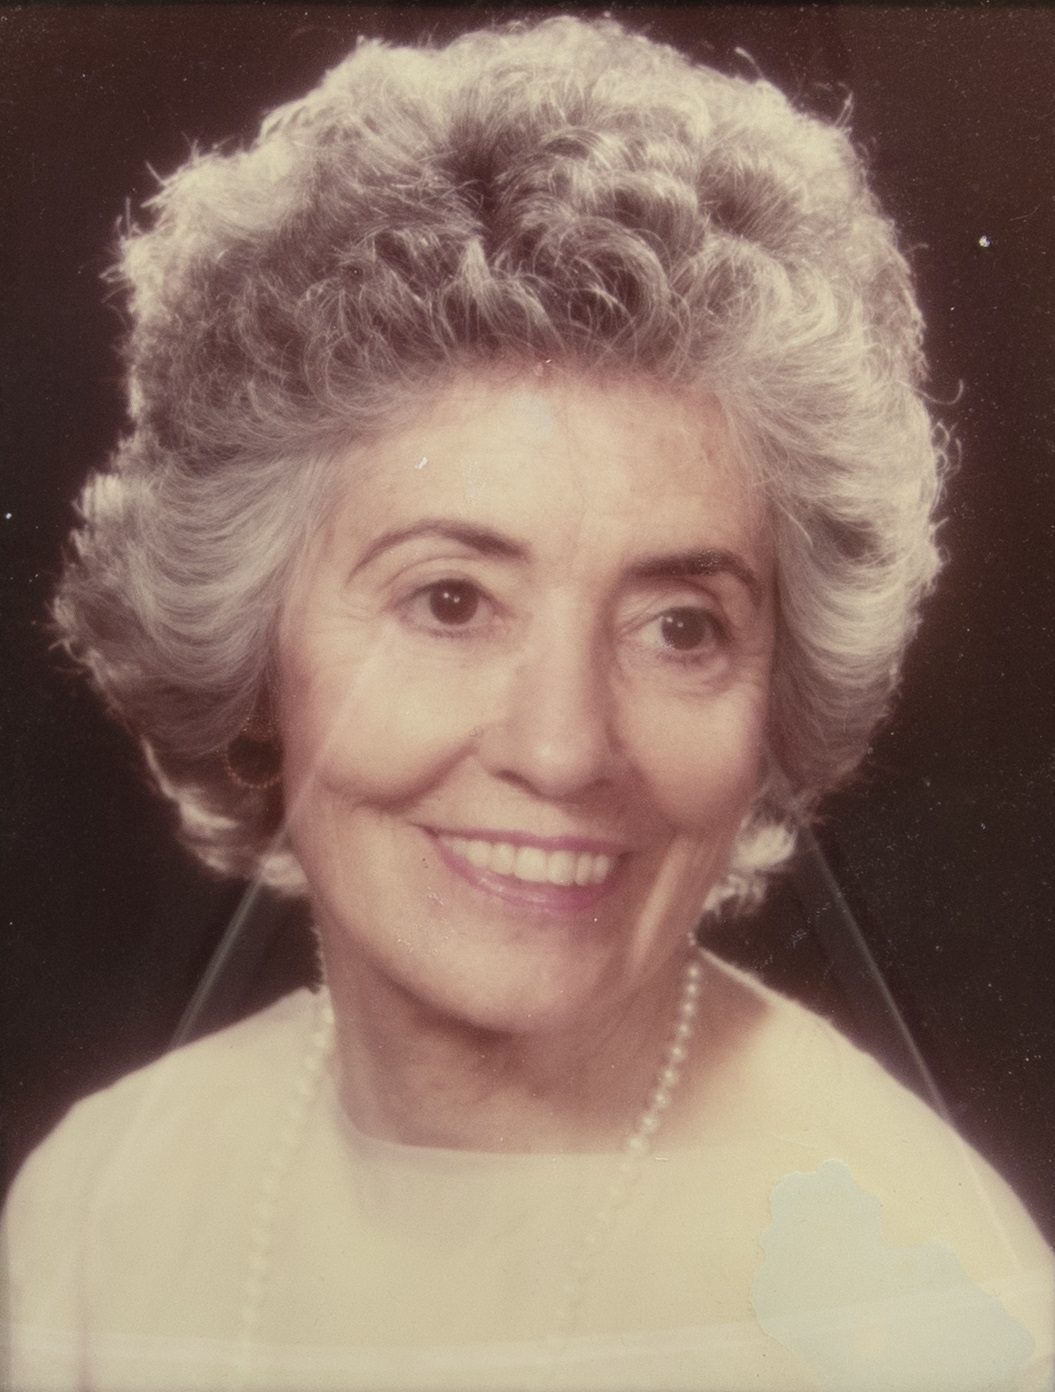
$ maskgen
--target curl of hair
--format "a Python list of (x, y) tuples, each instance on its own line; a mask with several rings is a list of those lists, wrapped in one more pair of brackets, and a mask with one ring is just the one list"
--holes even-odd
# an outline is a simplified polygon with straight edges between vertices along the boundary
[(632, 374), (716, 394), (769, 499), (777, 549), (780, 609), (770, 737), (771, 774), (709, 905), (756, 900), (769, 872), (790, 854), (793, 824), (856, 768), (889, 705), (922, 599), (938, 568), (933, 519), (945, 452), (922, 400), (921, 324), (908, 269), (845, 130), (797, 111), (770, 83), (723, 75), (611, 22), (558, 18), (467, 34), (445, 47), (396, 48), (365, 40), (307, 96), (270, 114), (250, 149), (196, 153), (151, 200), (149, 226), (126, 235), (117, 272), (131, 312), (127, 356), (131, 428), (106, 469), (89, 481), (54, 613), (66, 647), (85, 665), (110, 707), (140, 734), (159, 785), (180, 807), (185, 840), (214, 868), (302, 891), (303, 877), (282, 839), (274, 799), (230, 784), (217, 754), (240, 730), (267, 685), (273, 625), (292, 570), (332, 487), (332, 453), (394, 423), (443, 376), (505, 359), (512, 365), (549, 360), (582, 372)]

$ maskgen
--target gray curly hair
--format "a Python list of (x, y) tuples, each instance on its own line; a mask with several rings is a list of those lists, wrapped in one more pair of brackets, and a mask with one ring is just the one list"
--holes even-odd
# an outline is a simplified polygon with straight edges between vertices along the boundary
[(395, 48), (365, 40), (308, 95), (271, 113), (250, 149), (195, 154), (152, 199), (150, 225), (125, 236), (117, 271), (132, 313), (127, 355), (131, 427), (107, 468), (89, 480), (54, 612), (63, 643), (89, 673), (110, 707), (139, 733), (158, 784), (179, 806), (185, 840), (213, 868), (303, 892), (304, 879), (281, 835), (281, 797), (233, 785), (220, 758), (267, 690), (274, 621), (294, 566), (335, 484), (334, 454), (393, 423), (441, 377), (485, 363), (554, 361), (581, 372), (627, 371), (716, 394), (768, 492), (778, 562), (779, 634), (772, 697), (770, 772), (710, 905), (758, 898), (767, 873), (788, 856), (795, 824), (856, 767), (890, 702), (922, 599), (938, 568), (933, 516), (944, 460), (943, 441), (922, 400), (921, 324), (908, 270), (845, 130), (798, 111), (768, 82), (723, 75), (612, 22), (562, 17), (467, 34), (444, 47)]

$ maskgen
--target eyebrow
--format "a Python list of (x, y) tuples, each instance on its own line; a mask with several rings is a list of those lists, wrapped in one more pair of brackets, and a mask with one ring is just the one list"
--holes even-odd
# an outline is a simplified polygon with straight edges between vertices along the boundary
[(434, 537), (451, 541), (464, 546), (484, 556), (496, 556), (508, 559), (528, 560), (528, 549), (492, 529), (472, 524), (438, 519), (424, 519), (406, 528), (387, 531), (376, 538), (356, 566), (356, 571), (368, 564), (381, 554), (405, 542), (422, 537)]
[(760, 605), (763, 595), (763, 587), (758, 577), (742, 558), (734, 552), (720, 548), (708, 548), (646, 557), (632, 564), (629, 569), (630, 577), (637, 580), (680, 579), (727, 574), (739, 581), (746, 589), (756, 607)]
[[(404, 528), (387, 531), (374, 540), (354, 569), (359, 570), (387, 551), (409, 541), (424, 537), (433, 537), (451, 541), (464, 546), (480, 555), (523, 561), (531, 559), (528, 548), (497, 531), (470, 523), (439, 518), (423, 520)], [(756, 607), (761, 603), (764, 588), (755, 573), (738, 554), (723, 548), (708, 548), (645, 557), (631, 564), (627, 573), (631, 580), (681, 579), (727, 574), (739, 581), (748, 592)]]

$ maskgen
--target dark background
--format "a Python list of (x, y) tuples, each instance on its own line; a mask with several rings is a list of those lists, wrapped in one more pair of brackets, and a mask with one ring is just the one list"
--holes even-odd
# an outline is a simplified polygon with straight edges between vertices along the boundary
[[(1055, 15), (1048, 9), (836, 6), (614, 7), (614, 13), (724, 68), (749, 71), (740, 46), (764, 73), (812, 110), (834, 117), (852, 91), (855, 131), (916, 268), (928, 321), (934, 395), (963, 449), (942, 535), (951, 560), (908, 668), (902, 702), (858, 787), (834, 801), (819, 837), (854, 918), (839, 910), (817, 864), (807, 859), (755, 923), (724, 931), (722, 947), (818, 1007), (918, 1086), (919, 1074), (869, 964), (875, 962), (957, 1125), (1012, 1181), (1050, 1235), (1055, 1236), (1052, 979), (1053, 798), (1055, 747), (1051, 718), (1053, 585), (1052, 160)], [(121, 323), (100, 279), (126, 199), (134, 206), (198, 143), (249, 136), (267, 107), (305, 91), (363, 32), (410, 39), (429, 27), (441, 38), (505, 11), (495, 7), (204, 5), (0, 7), (0, 203), (6, 215), (0, 372), (4, 758), (0, 831), (4, 856), (2, 1022), (5, 1175), (75, 1098), (155, 1055), (169, 1043), (240, 899), (239, 887), (207, 879), (171, 841), (171, 817), (144, 789), (137, 753), (54, 657), (41, 622), (80, 481), (108, 452), (123, 417), (115, 341)], [(258, 902), (239, 950), (193, 1030), (211, 1027), (253, 1008), (311, 971), (297, 912)]]

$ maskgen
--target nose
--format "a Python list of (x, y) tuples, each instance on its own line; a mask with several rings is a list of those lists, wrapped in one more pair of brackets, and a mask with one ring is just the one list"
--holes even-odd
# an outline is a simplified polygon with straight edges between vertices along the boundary
[(573, 800), (617, 779), (624, 762), (615, 728), (615, 699), (604, 654), (574, 629), (559, 632), (552, 627), (524, 652), (504, 683), (499, 706), (491, 722), (482, 730), (478, 748), (482, 761), (492, 774), (525, 787), (536, 795), (552, 800)]

